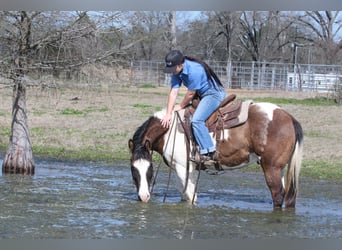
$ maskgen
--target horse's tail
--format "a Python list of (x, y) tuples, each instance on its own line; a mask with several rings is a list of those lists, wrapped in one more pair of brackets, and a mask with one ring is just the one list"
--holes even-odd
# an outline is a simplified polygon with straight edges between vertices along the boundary
[(285, 190), (285, 206), (288, 207), (295, 207), (297, 194), (298, 190), (298, 185), (299, 173), (300, 171), (303, 152), (303, 132), (302, 128), (300, 124), (297, 120), (293, 118), (293, 124), (295, 131), (296, 136), (296, 140), (295, 147), (289, 162), (288, 164), (288, 168), (287, 172)]

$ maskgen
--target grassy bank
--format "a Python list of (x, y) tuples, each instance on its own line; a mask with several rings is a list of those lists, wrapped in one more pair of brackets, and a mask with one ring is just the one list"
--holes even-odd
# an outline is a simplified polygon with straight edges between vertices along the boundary
[[(153, 113), (165, 107), (169, 90), (169, 87), (155, 87), (146, 85), (139, 87), (133, 86), (127, 87), (99, 88), (88, 88), (84, 87), (42, 90), (38, 89), (28, 89), (27, 94), (27, 102), (28, 118), (34, 155), (40, 158), (72, 159), (86, 161), (103, 161), (110, 162), (129, 159), (127, 143), (138, 126), (142, 124)], [(340, 142), (342, 135), (340, 124), (342, 124), (341, 107), (325, 97), (304, 93), (227, 90), (228, 93), (235, 93), (240, 99), (252, 99), (256, 101), (264, 101), (276, 103), (294, 115), (303, 126), (304, 134), (304, 156), (302, 170), (302, 175), (316, 178), (329, 179), (342, 182), (342, 146)], [(0, 152), (2, 156), (7, 148), (10, 131), (12, 94), (11, 89), (1, 89), (0, 96)], [(182, 90), (179, 100), (183, 97), (185, 90)]]

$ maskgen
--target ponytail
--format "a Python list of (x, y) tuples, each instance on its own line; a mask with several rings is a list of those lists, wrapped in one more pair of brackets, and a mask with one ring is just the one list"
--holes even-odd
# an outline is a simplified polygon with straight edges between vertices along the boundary
[[(223, 86), (220, 80), (214, 71), (203, 61), (187, 56), (184, 57), (184, 58), (190, 61), (196, 62), (203, 66), (204, 70), (205, 70), (208, 81), (212, 83), (216, 89), (215, 82), (220, 86)], [(214, 79), (214, 83), (213, 81)]]

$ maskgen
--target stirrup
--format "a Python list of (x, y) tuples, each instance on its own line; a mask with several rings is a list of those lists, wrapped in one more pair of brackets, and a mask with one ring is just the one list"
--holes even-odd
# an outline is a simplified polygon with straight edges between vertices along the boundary
[(201, 163), (205, 165), (206, 166), (211, 166), (215, 164), (216, 162), (213, 157), (207, 156), (202, 156), (201, 159)]
[(213, 154), (210, 156), (203, 156), (203, 159), (204, 165), (214, 165), (218, 163), (219, 163), (220, 158), (219, 156), (219, 152), (217, 151), (215, 151), (214, 154)]
[(190, 161), (194, 162), (198, 164), (201, 163), (200, 155), (199, 155), (197, 151), (193, 156), (193, 153), (190, 157)]
[(194, 162), (198, 164), (202, 164), (207, 166), (211, 166), (219, 162), (219, 154), (216, 150), (215, 152), (212, 156), (204, 155), (200, 155), (198, 151), (196, 151), (196, 152), (193, 156), (193, 153), (190, 157), (190, 161)]

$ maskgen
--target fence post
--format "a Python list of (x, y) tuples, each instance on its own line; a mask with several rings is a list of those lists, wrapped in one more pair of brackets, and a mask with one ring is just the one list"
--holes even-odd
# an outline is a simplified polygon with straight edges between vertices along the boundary
[(130, 66), (130, 79), (129, 80), (131, 85), (133, 85), (133, 61), (131, 61)]
[(232, 68), (231, 70), (232, 64), (232, 63), (230, 59), (227, 62), (226, 66), (227, 82), (227, 87), (230, 88), (231, 88), (231, 84), (232, 78), (231, 74)]
[(275, 74), (275, 67), (272, 67), (272, 71), (271, 86), (271, 90), (274, 90)]
[(256, 62), (252, 61), (251, 74), (251, 80), (250, 84), (252, 87), (253, 89), (254, 81), (254, 67), (255, 63)]

